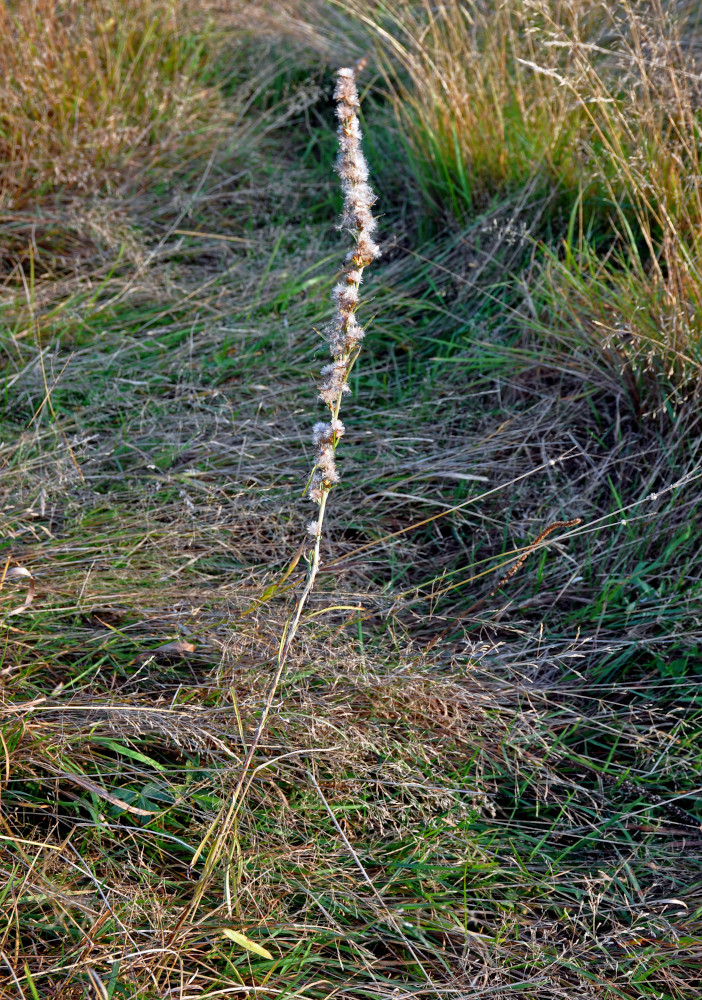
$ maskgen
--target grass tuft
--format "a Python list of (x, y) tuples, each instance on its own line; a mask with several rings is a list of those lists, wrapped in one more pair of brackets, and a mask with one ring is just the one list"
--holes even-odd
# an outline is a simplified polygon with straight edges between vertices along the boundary
[(563, 3), (541, 0), (536, 3), (389, 4), (373, 14), (351, 1), (345, 5), (374, 36), (400, 130), (422, 197), (423, 208), (433, 213), (440, 227), (448, 217), (462, 221), (502, 200), (539, 202), (548, 207), (519, 220), (523, 230), (547, 250), (539, 320), (557, 335), (582, 331), (584, 342), (608, 358), (614, 355), (648, 398), (644, 406), (654, 410), (684, 400), (700, 374), (699, 304), (702, 275), (699, 237), (702, 215), (699, 184), (702, 125), (699, 106), (699, 56), (694, 43), (695, 19), (691, 5), (621, 3), (615, 8), (598, 0)]
[(124, 175), (190, 157), (202, 143), (208, 120), (223, 112), (216, 86), (206, 86), (206, 76), (213, 57), (206, 31), (197, 31), (187, 5), (148, 0), (133, 0), (117, 6), (109, 0), (92, 0), (84, 4), (59, 4), (51, 0), (32, 0), (17, 6), (5, 0), (0, 8), (0, 71), (3, 81), (0, 93), (0, 157), (4, 166), (0, 175), (0, 202), (5, 210), (22, 209), (28, 202), (62, 189), (92, 191), (118, 183)]

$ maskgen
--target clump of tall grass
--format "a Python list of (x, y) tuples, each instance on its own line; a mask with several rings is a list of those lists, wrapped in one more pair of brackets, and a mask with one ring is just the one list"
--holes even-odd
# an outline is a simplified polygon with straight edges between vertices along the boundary
[[(542, 192), (556, 186), (578, 187), (578, 164), (575, 152), (584, 136), (584, 114), (551, 73), (572, 63), (574, 57), (558, 46), (548, 45), (543, 25), (550, 8), (558, 7), (571, 35), (585, 35), (594, 0), (566, 4), (548, 2), (537, 4), (519, 0), (514, 4), (452, 0), (437, 6), (425, 0), (412, 6), (395, 1), (368, 16), (356, 0), (347, 3), (378, 38), (381, 62), (416, 175), (427, 203), (438, 213), (449, 212), (463, 219), (502, 195), (520, 190), (536, 180)], [(547, 72), (537, 75), (522, 65), (522, 60), (540, 61)]]
[(207, 85), (206, 75), (212, 56), (205, 24), (184, 0), (88, 0), (84, 3), (66, 3), (59, 0), (0, 0), (0, 209), (19, 209), (60, 188), (92, 192), (124, 176), (125, 170), (147, 169), (161, 163), (181, 161), (203, 144), (204, 135), (224, 113), (218, 89)]
[(702, 90), (693, 48), (675, 20), (687, 5), (628, 1), (614, 6), (598, 0), (518, 0), (512, 3), (449, 0), (441, 5), (391, 3), (372, 15), (356, 0), (346, 3), (374, 34), (410, 159), (426, 200), (437, 216), (465, 219), (503, 199), (539, 200), (541, 222), (532, 236), (549, 241), (545, 267), (532, 298), (541, 328), (556, 335), (585, 334), (587, 342), (622, 364), (637, 392), (645, 394), (655, 385), (654, 399), (682, 399), (691, 380), (699, 377), (702, 330), (702, 194), (699, 181), (702, 158)]

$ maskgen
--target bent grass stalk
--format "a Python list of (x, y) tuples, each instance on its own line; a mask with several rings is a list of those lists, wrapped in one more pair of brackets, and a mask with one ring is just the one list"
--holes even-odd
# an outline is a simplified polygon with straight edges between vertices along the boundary
[(339, 151), (336, 166), (344, 196), (343, 207), (338, 228), (350, 232), (354, 242), (346, 256), (342, 280), (333, 289), (334, 317), (324, 330), (333, 360), (323, 368), (319, 396), (329, 408), (330, 422), (317, 422), (312, 430), (317, 457), (308, 484), (308, 498), (318, 506), (317, 517), (306, 526), (314, 542), (307, 556), (308, 568), (306, 582), (280, 640), (276, 668), (258, 724), (244, 758), (240, 774), (225, 814), (221, 812), (210, 826), (190, 862), (193, 868), (218, 826), (219, 830), (209, 850), (195, 894), (174, 932), (197, 907), (236, 821), (239, 808), (254, 777), (251, 764), (262, 736), (271, 707), (319, 569), (321, 535), (330, 492), (339, 479), (335, 463), (335, 450), (345, 430), (339, 416), (343, 396), (349, 392), (348, 377), (359, 355), (364, 333), (355, 316), (364, 269), (381, 253), (372, 236), (377, 224), (370, 210), (377, 198), (368, 184), (368, 168), (361, 147), (362, 135), (357, 114), (360, 104), (356, 83), (356, 74), (364, 65), (360, 63), (355, 69), (343, 68), (338, 71), (334, 95), (337, 105)]

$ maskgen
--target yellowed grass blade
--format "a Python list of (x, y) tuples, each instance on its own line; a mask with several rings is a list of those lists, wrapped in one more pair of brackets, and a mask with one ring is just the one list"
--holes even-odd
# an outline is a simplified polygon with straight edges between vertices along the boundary
[(273, 956), (269, 951), (240, 932), (233, 929), (224, 927), (221, 934), (245, 949), (262, 957), (269, 960), (273, 960)]

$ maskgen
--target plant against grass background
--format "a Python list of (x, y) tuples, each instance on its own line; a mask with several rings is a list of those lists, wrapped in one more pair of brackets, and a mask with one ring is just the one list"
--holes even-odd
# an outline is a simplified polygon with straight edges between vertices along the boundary
[[(353, 439), (334, 498), (333, 558), (324, 557), (218, 863), (192, 918), (189, 864), (208, 827), (224, 819), (278, 665), (278, 641), (293, 605), (279, 584), (286, 554), (302, 542), (295, 496), (310, 470), (300, 397), (326, 322), (339, 239), (332, 231), (329, 172), (336, 137), (326, 100), (309, 96), (332, 70), (371, 48), (336, 2), (317, 2), (306, 30), (303, 0), (280, 0), (293, 35), (276, 44), (252, 25), (263, 4), (257, 0), (245, 47), (234, 32), (213, 81), (238, 126), (219, 147), (164, 171), (155, 161), (126, 181), (124, 224), (150, 262), (142, 280), (136, 255), (112, 275), (110, 255), (82, 257), (83, 297), (45, 262), (47, 200), (32, 197), (13, 223), (43, 250), (35, 308), (42, 341), (16, 334), (14, 315), (1, 304), (7, 377), (0, 440), (0, 567), (26, 565), (36, 580), (35, 600), (7, 619), (0, 641), (0, 724), (2, 732), (0, 891), (11, 917), (0, 932), (0, 997), (35, 997), (346, 997), (508, 1000), (686, 1000), (699, 994), (702, 921), (699, 827), (702, 502), (697, 489), (665, 488), (697, 475), (702, 441), (689, 404), (656, 426), (637, 416), (591, 340), (562, 338), (546, 311), (538, 338), (526, 321), (541, 315), (540, 261), (506, 240), (521, 224), (576, 275), (580, 224), (575, 214), (572, 264), (560, 244), (571, 212), (525, 188), (484, 190), (485, 202), (461, 220), (427, 200), (402, 146), (398, 107), (367, 86), (365, 150), (393, 242), (373, 291), (376, 319), (353, 376)], [(488, 572), (498, 578), (536, 532), (573, 512), (587, 522), (574, 539), (555, 538), (502, 593), (476, 603)], [(79, 200), (69, 188), (52, 188), (53, 225), (63, 245), (71, 204), (110, 201), (96, 171)], [(548, 69), (560, 39), (540, 28), (521, 57)], [(0, 590), (0, 611), (19, 609), (27, 579), (14, 572)], [(573, 0), (532, 1), (528, 9), (560, 16), (582, 8)], [(391, 0), (361, 5), (376, 38)], [(179, 119), (163, 117), (164, 149), (179, 149)], [(368, 608), (357, 630), (330, 603)], [(308, 47), (321, 37), (345, 49), (328, 59)], [(75, 14), (94, 5), (45, 0), (48, 9)], [(595, 262), (612, 274), (605, 243), (593, 240)], [(584, 307), (601, 286), (581, 271)], [(66, 71), (78, 73), (81, 44), (66, 50)], [(482, 74), (499, 96), (501, 63)], [(119, 29), (140, 31), (129, 4)], [(449, 9), (448, 1), (425, 6), (427, 19)], [(85, 477), (78, 481), (65, 436)], [(155, 0), (139, 0), (146, 19)]]
[[(260, 719), (244, 760), (240, 776), (233, 793), (226, 820), (220, 829), (206, 861), (200, 892), (223, 848), (241, 800), (252, 780), (249, 769), (257, 749), (309, 596), (313, 588), (320, 564), (320, 545), (329, 493), (340, 480), (335, 461), (335, 450), (346, 429), (339, 417), (343, 396), (349, 392), (348, 377), (359, 355), (364, 332), (356, 317), (360, 286), (365, 268), (381, 253), (372, 237), (377, 224), (370, 210), (377, 198), (368, 183), (368, 167), (361, 148), (362, 135), (358, 117), (360, 105), (355, 76), (360, 65), (355, 69), (343, 68), (338, 71), (335, 93), (339, 151), (336, 166), (344, 196), (339, 228), (351, 234), (354, 243), (346, 256), (342, 279), (333, 289), (334, 315), (325, 332), (333, 360), (323, 367), (319, 397), (328, 406), (330, 421), (316, 423), (313, 430), (316, 460), (308, 486), (308, 498), (318, 506), (317, 518), (308, 524), (307, 530), (313, 541), (307, 556), (308, 568), (306, 582), (281, 638), (276, 669)], [(216, 825), (216, 821), (193, 858), (194, 865)]]

